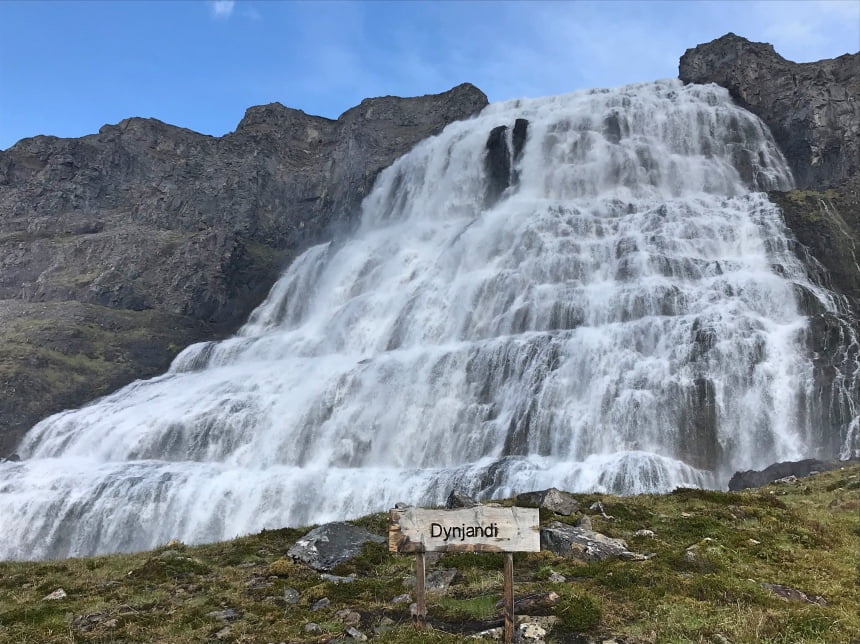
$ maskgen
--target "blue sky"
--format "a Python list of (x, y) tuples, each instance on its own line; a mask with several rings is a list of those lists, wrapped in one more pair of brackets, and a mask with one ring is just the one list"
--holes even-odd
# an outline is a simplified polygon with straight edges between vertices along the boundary
[(0, 150), (31, 135), (81, 136), (130, 116), (152, 117), (208, 134), (220, 135), (233, 130), (248, 106), (275, 101), (332, 119), (367, 96), (392, 95), (407, 96), (439, 92), (466, 81), (476, 84), (494, 101), (677, 76), (678, 59), (685, 49), (732, 31), (753, 40), (770, 42), (788, 59), (805, 62), (860, 50), (860, 0), (601, 2), (407, 2), (151, 1), (70, 1), (0, 0)]

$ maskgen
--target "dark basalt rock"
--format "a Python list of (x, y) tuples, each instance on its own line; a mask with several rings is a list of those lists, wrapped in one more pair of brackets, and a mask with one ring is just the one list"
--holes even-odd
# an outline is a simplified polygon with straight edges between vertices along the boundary
[(577, 501), (573, 495), (567, 492), (554, 488), (550, 488), (546, 490), (529, 492), (520, 494), (515, 498), (518, 505), (526, 507), (534, 507), (548, 510), (556, 514), (568, 516), (578, 513), (580, 509)]
[(797, 185), (803, 188), (825, 188), (847, 179), (860, 171), (860, 53), (846, 54), (837, 58), (808, 63), (795, 63), (780, 56), (770, 44), (752, 42), (730, 33), (711, 42), (687, 50), (680, 60), (679, 78), (688, 83), (715, 83), (728, 89), (735, 101), (759, 116), (769, 127), (791, 166)]
[(485, 197), (485, 205), (489, 207), (495, 204), (508, 188), (518, 183), (519, 173), (515, 168), (516, 163), (521, 158), (527, 137), (529, 121), (518, 117), (515, 122), (509, 138), (508, 131), (508, 126), (503, 125), (495, 127), (490, 131), (486, 144), (486, 154), (484, 160), (485, 171), (487, 176), (487, 187)]
[(485, 201), (486, 205), (490, 206), (497, 202), (501, 195), (511, 185), (511, 152), (508, 145), (507, 134), (508, 126), (499, 126), (490, 131), (486, 145), (485, 168), (487, 176), (487, 185)]
[(359, 554), (364, 544), (369, 542), (384, 543), (385, 539), (362, 528), (347, 523), (337, 522), (323, 525), (312, 530), (298, 540), (288, 551), (288, 556), (307, 565), (316, 570), (326, 572)]
[(475, 507), (481, 504), (479, 502), (464, 492), (457, 490), (452, 490), (447, 498), (445, 506), (448, 509)]
[(527, 119), (518, 118), (516, 119), (512, 133), (513, 155), (514, 161), (517, 161), (522, 155), (523, 150), (526, 141), (529, 122)]
[(485, 94), (467, 83), (444, 93), (413, 98), (386, 97), (366, 100), (332, 121), (274, 103), (249, 109), (235, 131), (218, 139), (151, 119), (131, 118), (76, 140), (42, 136), (24, 139), (0, 154), (0, 456), (10, 453), (25, 430), (46, 415), (84, 403), (132, 381), (163, 372), (177, 352), (192, 342), (222, 337), (232, 332), (264, 297), (286, 263), (309, 245), (331, 238), (336, 230), (350, 225), (379, 172), (421, 140), (440, 131), (450, 122), (471, 116), (488, 104)]
[(798, 478), (808, 476), (814, 473), (834, 470), (859, 461), (841, 461), (835, 460), (825, 461), (814, 459), (806, 459), (799, 461), (788, 461), (773, 464), (761, 471), (751, 470), (735, 473), (730, 480), (728, 486), (730, 491), (761, 487), (777, 480), (791, 476)]

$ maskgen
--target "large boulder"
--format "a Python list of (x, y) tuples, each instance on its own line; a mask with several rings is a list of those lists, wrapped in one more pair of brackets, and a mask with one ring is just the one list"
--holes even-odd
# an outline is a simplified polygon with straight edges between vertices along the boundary
[(81, 404), (127, 383), (163, 372), (179, 351), (190, 343), (229, 335), (260, 302), (287, 263), (309, 245), (332, 238), (334, 229), (349, 227), (380, 171), (416, 144), (456, 120), (471, 116), (488, 104), (485, 94), (467, 83), (440, 94), (411, 98), (386, 97), (366, 100), (332, 121), (275, 103), (249, 108), (235, 131), (221, 137), (208, 136), (152, 119), (131, 118), (76, 140), (36, 135), (0, 152), (0, 316), (0, 452), (0, 456), (11, 453), (23, 432), (46, 415)]
[(359, 554), (366, 543), (384, 543), (385, 539), (362, 528), (341, 522), (336, 522), (320, 526), (312, 530), (298, 540), (288, 551), (288, 556), (307, 565), (316, 570), (326, 572), (331, 570), (339, 564), (349, 560)]
[(572, 526), (558, 522), (554, 522), (541, 529), (540, 537), (541, 549), (550, 551), (558, 555), (585, 561), (600, 561), (612, 558), (639, 559), (644, 557), (628, 550), (627, 545), (623, 540), (615, 539), (589, 529)]
[(860, 72), (860, 53), (846, 54), (837, 58), (808, 63), (797, 63), (784, 59), (768, 43), (756, 43), (731, 33), (713, 41), (688, 49), (680, 59), (679, 78), (688, 83), (715, 83), (726, 88), (737, 102), (757, 115), (767, 124), (788, 160), (798, 186), (804, 188), (827, 188), (860, 172)]
[(549, 489), (524, 493), (517, 495), (516, 500), (518, 505), (526, 507), (532, 507), (546, 509), (556, 514), (568, 516), (576, 513), (580, 510), (578, 502), (572, 494), (560, 490), (556, 488), (549, 488)]

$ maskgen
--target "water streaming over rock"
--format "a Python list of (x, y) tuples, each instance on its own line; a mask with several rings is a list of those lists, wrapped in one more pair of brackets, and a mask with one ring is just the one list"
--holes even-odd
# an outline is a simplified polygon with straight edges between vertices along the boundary
[[(759, 190), (789, 187), (791, 174), (759, 119), (732, 104), (723, 88), (661, 82), (491, 105), (478, 118), (453, 124), (384, 171), (364, 205), (359, 227), (348, 236), (310, 249), (292, 264), (234, 339), (191, 346), (178, 356), (168, 374), (131, 385), (82, 409), (57, 414), (31, 429), (21, 449), (22, 463), (0, 465), (0, 558), (40, 558), (148, 548), (175, 538), (188, 542), (223, 539), (261, 529), (343, 518), (389, 507), (396, 501), (439, 503), (453, 486), (484, 497), (545, 487), (635, 493), (689, 486), (722, 486), (732, 471), (810, 455), (833, 439), (821, 435), (814, 371), (799, 291), (826, 311), (839, 312), (839, 300), (808, 278), (776, 209)], [(856, 374), (847, 373), (848, 419), (836, 431), (839, 450), (857, 448)]]

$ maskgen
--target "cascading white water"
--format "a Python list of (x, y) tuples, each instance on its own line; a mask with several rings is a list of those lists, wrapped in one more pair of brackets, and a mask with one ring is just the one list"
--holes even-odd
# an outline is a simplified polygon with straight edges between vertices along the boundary
[[(485, 497), (545, 487), (630, 493), (668, 490), (677, 486), (722, 486), (732, 471), (804, 456), (814, 440), (803, 409), (813, 400), (813, 365), (804, 347), (805, 320), (794, 293), (800, 284), (828, 310), (837, 309), (831, 294), (807, 280), (775, 207), (758, 190), (789, 187), (790, 174), (768, 132), (754, 116), (735, 106), (722, 88), (664, 81), (492, 105), (472, 120), (454, 123), (384, 170), (363, 207), (359, 228), (347, 238), (311, 248), (294, 262), (234, 339), (191, 346), (177, 358), (168, 374), (131, 385), (82, 409), (57, 414), (32, 428), (20, 450), (24, 462), (0, 465), (0, 558), (48, 558), (152, 547), (173, 538), (194, 542), (223, 539), (265, 528), (319, 522), (384, 509), (397, 501), (439, 503), (454, 486)], [(510, 185), (497, 200), (488, 198), (487, 137), (496, 126), (513, 126), (516, 119), (529, 120), (523, 150), (510, 153)]]

